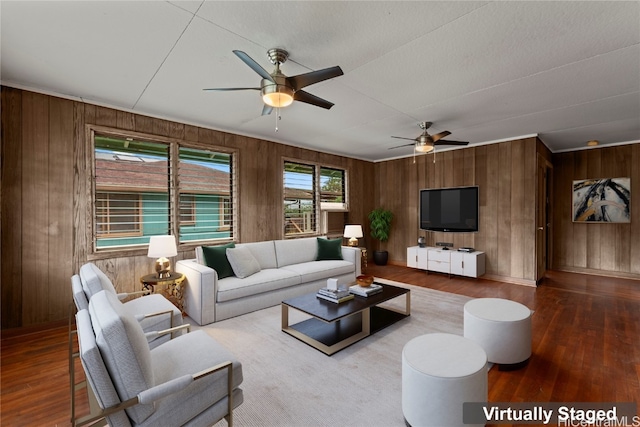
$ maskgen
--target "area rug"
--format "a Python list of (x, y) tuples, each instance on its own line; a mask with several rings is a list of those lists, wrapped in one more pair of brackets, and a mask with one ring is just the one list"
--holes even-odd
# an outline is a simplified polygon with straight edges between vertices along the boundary
[[(427, 333), (438, 332), (463, 334), (463, 305), (471, 298), (381, 279), (377, 281), (411, 289), (411, 316), (331, 356), (326, 355), (281, 331), (281, 307), (276, 306), (219, 322), (201, 328), (234, 353), (243, 365), (244, 403), (234, 411), (234, 423), (238, 426), (290, 426), (294, 427), (313, 426), (404, 426), (401, 402), (401, 357), (403, 346), (413, 338)], [(292, 310), (290, 314), (290, 323), (306, 318)], [(402, 308), (404, 296), (393, 302)], [(221, 427), (227, 425), (225, 420), (215, 425)]]

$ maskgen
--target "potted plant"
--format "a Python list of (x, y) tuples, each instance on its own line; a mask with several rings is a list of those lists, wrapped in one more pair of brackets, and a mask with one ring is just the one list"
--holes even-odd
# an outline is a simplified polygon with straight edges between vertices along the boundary
[[(382, 242), (389, 240), (389, 235), (393, 214), (389, 210), (378, 208), (369, 213), (368, 218), (370, 222), (370, 233), (371, 237)], [(373, 259), (376, 265), (386, 265), (388, 258), (388, 251), (377, 250), (373, 252)]]

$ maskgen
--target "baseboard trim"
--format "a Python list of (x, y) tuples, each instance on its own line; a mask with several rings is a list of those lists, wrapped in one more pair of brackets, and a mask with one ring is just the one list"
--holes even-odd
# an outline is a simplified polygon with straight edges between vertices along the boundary
[(68, 319), (64, 319), (51, 322), (29, 326), (20, 327), (5, 329), (1, 329), (2, 340), (33, 334), (40, 333), (48, 331), (52, 329), (56, 329), (62, 327), (68, 327), (69, 321)]
[(625, 272), (604, 270), (584, 268), (580, 267), (564, 266), (553, 267), (553, 270), (563, 272), (577, 273), (590, 275), (619, 278), (636, 280), (640, 280), (640, 274), (637, 274)]
[(485, 274), (479, 278), (484, 279), (491, 280), (519, 285), (532, 287), (536, 287), (537, 285), (535, 280), (521, 278), (517, 278), (511, 277), (492, 274)]

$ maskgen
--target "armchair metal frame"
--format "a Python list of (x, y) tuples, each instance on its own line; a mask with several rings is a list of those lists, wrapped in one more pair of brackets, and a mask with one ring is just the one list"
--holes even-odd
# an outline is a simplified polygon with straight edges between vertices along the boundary
[(161, 386), (166, 387), (170, 382), (172, 386), (170, 391), (159, 391), (160, 385), (142, 392), (135, 397), (103, 410), (101, 409), (99, 413), (95, 415), (90, 415), (79, 419), (72, 423), (73, 426), (93, 425), (92, 423), (101, 420), (106, 420), (107, 416), (125, 409), (140, 403), (145, 404), (151, 403), (156, 400), (170, 395), (188, 385), (192, 382), (222, 370), (227, 369), (228, 381), (227, 387), (228, 399), (228, 414), (225, 418), (229, 426), (233, 427), (233, 385), (232, 361), (226, 361), (211, 368), (190, 376), (184, 376), (163, 384)]

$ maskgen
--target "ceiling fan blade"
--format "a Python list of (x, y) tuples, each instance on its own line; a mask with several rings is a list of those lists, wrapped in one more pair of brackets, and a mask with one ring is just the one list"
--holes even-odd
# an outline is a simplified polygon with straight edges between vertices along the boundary
[[(414, 143), (399, 145), (401, 146), (390, 147), (389, 150), (398, 148), (410, 146), (414, 146), (415, 145), (415, 141)], [(403, 139), (408, 139), (406, 138), (400, 138)], [(399, 138), (398, 136), (397, 138)]]
[(276, 83), (272, 76), (262, 67), (254, 60), (248, 55), (245, 52), (237, 50), (233, 50), (233, 53), (237, 56), (246, 64), (251, 68), (264, 79), (268, 80), (274, 83)]
[(400, 139), (411, 140), (415, 142), (416, 139), (414, 138), (399, 137), (397, 136), (390, 136), (393, 138)]
[(451, 132), (447, 131), (443, 131), (432, 136), (433, 143), (451, 134)]
[(311, 94), (303, 90), (299, 90), (294, 93), (294, 100), (306, 103), (323, 108), (329, 109), (335, 105), (328, 101)]
[(440, 140), (440, 141), (434, 143), (434, 145), (454, 145), (465, 146), (469, 144), (469, 142), (459, 141), (444, 140)]
[(328, 68), (286, 78), (287, 82), (297, 91), (305, 87), (322, 81), (340, 76), (344, 74), (342, 69), (338, 66)]
[(266, 104), (264, 104), (263, 109), (261, 114), (262, 116), (269, 115), (270, 115), (273, 109), (274, 108)]
[(207, 91), (232, 91), (251, 90), (261, 90), (261, 88), (207, 88), (202, 90)]

